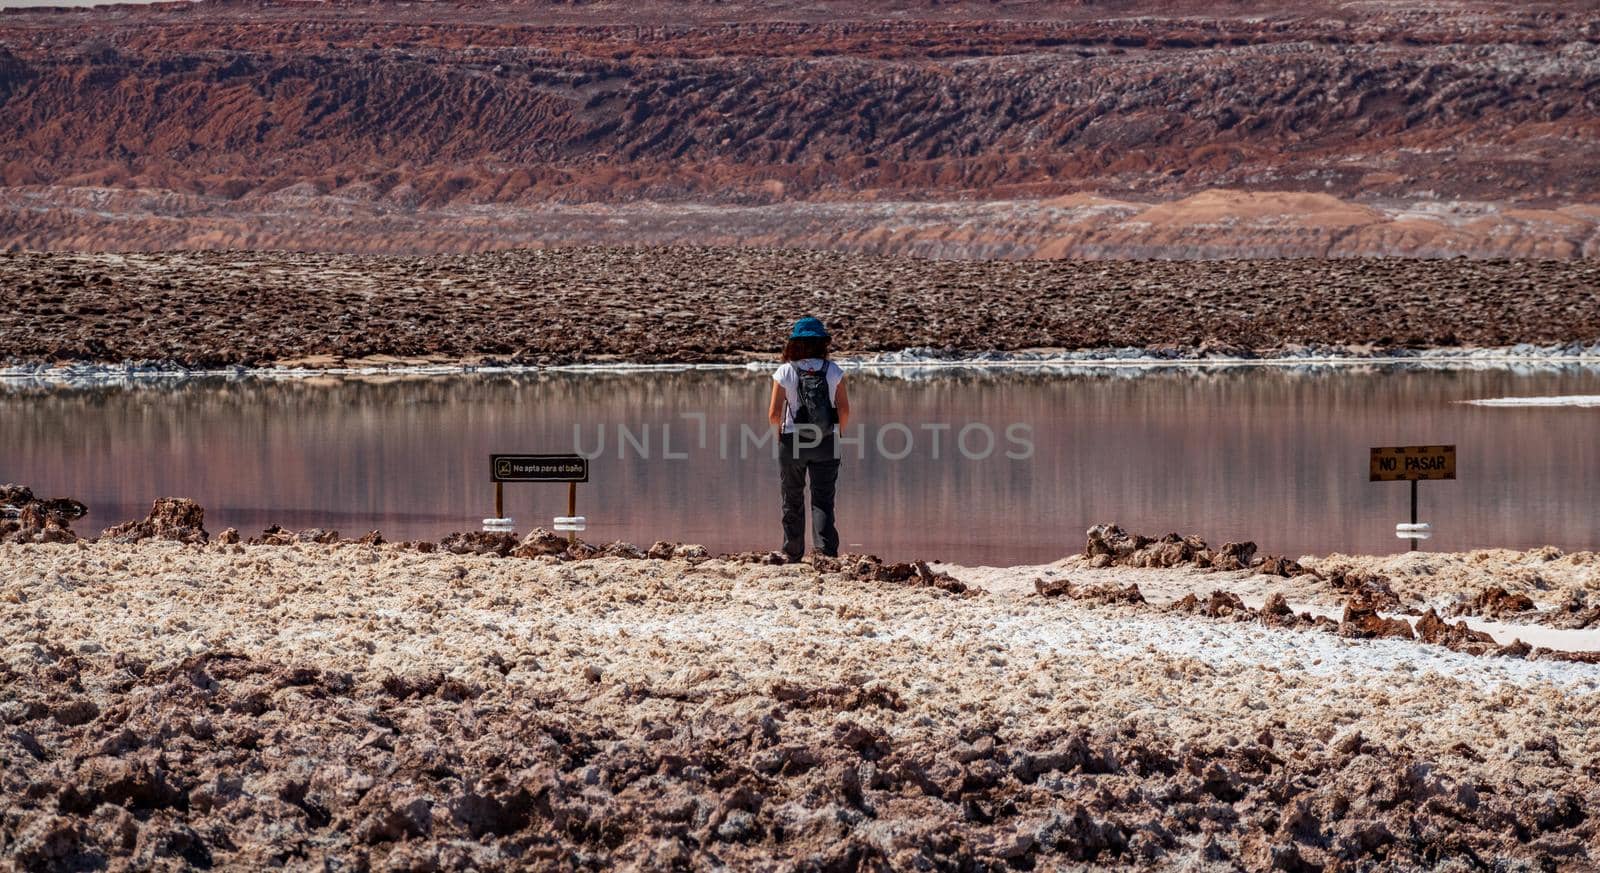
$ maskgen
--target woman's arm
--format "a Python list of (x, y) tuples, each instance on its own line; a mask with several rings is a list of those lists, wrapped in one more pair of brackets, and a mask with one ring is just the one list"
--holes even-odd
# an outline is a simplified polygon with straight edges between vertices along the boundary
[(835, 406), (838, 422), (838, 426), (841, 431), (846, 427), (851, 413), (849, 398), (847, 393), (845, 377), (841, 376), (836, 388), (835, 397)]
[(783, 420), (783, 415), (786, 402), (786, 396), (782, 385), (774, 380), (770, 397), (768, 415), (769, 423), (774, 427), (781, 427)]

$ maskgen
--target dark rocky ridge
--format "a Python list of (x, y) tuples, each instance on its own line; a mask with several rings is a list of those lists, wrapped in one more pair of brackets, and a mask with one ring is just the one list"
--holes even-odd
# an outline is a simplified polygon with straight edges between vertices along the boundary
[(1338, 261), (964, 262), (880, 258), (811, 252), (680, 249), (568, 249), (411, 258), (275, 253), (174, 253), (151, 255), (0, 255), (0, 286), (16, 289), (12, 304), (0, 311), (0, 361), (170, 361), (189, 366), (247, 365), (313, 357), (318, 367), (377, 356), (530, 363), (744, 361), (771, 355), (796, 312), (818, 311), (838, 334), (841, 353), (867, 353), (920, 347), (974, 352), (1042, 347), (1087, 348), (1141, 346), (1169, 352), (1247, 354), (1310, 344), (1372, 345), (1380, 348), (1600, 341), (1600, 262), (1342, 260)]

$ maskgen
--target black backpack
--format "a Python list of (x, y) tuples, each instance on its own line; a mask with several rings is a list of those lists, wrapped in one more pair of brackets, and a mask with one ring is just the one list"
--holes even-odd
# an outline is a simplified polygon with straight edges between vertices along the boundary
[(835, 408), (830, 396), (827, 376), (828, 364), (824, 362), (823, 367), (814, 371), (803, 370), (798, 364), (792, 364), (797, 376), (797, 405), (793, 418), (795, 424), (813, 426), (823, 431), (829, 431), (837, 422)]

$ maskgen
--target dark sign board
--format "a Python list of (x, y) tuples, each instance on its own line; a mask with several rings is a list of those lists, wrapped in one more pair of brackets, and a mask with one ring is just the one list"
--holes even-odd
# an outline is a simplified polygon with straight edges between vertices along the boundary
[(1456, 446), (1440, 446), (1374, 447), (1370, 449), (1370, 470), (1369, 481), (1440, 480), (1452, 480), (1456, 478)]
[(576, 454), (492, 454), (491, 459), (491, 482), (587, 482), (589, 474), (588, 459)]

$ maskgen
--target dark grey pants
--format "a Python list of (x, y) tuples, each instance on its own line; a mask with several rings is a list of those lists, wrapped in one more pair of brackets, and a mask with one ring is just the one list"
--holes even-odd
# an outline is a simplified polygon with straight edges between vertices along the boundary
[(834, 438), (830, 436), (814, 447), (803, 445), (797, 449), (792, 434), (784, 434), (779, 443), (779, 459), (783, 508), (782, 521), (784, 540), (783, 550), (790, 558), (797, 559), (804, 555), (805, 529), (804, 491), (809, 476), (810, 500), (815, 550), (827, 556), (837, 556), (839, 547), (839, 535), (836, 527), (834, 510), (836, 486), (840, 463), (835, 451)]

